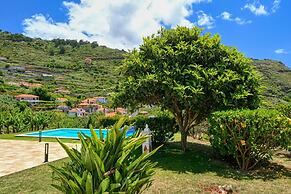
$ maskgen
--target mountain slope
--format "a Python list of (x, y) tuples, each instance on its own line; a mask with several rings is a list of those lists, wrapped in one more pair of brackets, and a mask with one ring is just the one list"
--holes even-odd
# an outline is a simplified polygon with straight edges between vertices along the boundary
[(264, 59), (266, 60), (254, 60), (254, 65), (259, 73), (261, 74), (263, 90), (263, 94), (265, 98), (265, 105), (269, 106), (275, 103), (289, 101), (291, 101), (291, 70), (281, 62), (272, 60)]
[[(17, 34), (13, 34), (6, 32), (0, 32), (0, 68), (3, 75), (1, 79), (5, 82), (0, 89), (0, 93), (14, 95), (20, 93), (27, 93), (31, 92), (31, 88), (29, 88), (29, 84), (33, 83), (45, 85), (50, 91), (54, 93), (58, 92), (75, 96), (84, 96), (105, 95), (113, 91), (120, 77), (118, 73), (118, 68), (125, 53), (126, 52), (115, 49), (111, 49), (104, 46), (100, 46), (96, 43), (91, 43), (82, 41), (66, 40), (55, 40), (49, 41), (38, 39), (33, 39)], [(258, 60), (254, 59), (254, 65), (262, 77), (262, 84), (264, 87), (264, 93), (265, 105), (270, 105), (279, 102), (291, 101), (291, 70), (281, 62), (270, 60)], [(25, 84), (19, 84), (23, 82), (29, 82)]]
[(21, 35), (17, 35), (4, 32), (0, 32), (0, 67), (5, 73), (5, 83), (10, 83), (12, 89), (6, 88), (8, 93), (15, 93), (24, 92), (22, 87), (17, 87), (17, 84), (24, 81), (26, 82), (37, 83), (48, 86), (50, 91), (63, 90), (69, 90), (72, 95), (103, 95), (111, 91), (113, 86), (118, 82), (118, 73), (117, 69), (125, 52), (116, 49), (112, 49), (102, 46), (100, 46), (96, 43), (91, 43), (82, 41), (80, 42), (68, 40), (69, 41), (60, 40), (48, 41), (28, 38)]

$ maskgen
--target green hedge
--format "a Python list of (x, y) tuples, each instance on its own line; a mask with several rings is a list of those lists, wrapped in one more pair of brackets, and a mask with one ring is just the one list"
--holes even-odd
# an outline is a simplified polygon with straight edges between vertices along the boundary
[(149, 127), (152, 132), (152, 139), (153, 143), (159, 145), (159, 144), (163, 144), (173, 139), (174, 134), (178, 131), (178, 127), (174, 118), (169, 114), (165, 112), (161, 112), (156, 115), (157, 116), (152, 117), (138, 116), (134, 118), (133, 117), (134, 124), (136, 128), (142, 130), (144, 129), (147, 123)]
[(260, 109), (256, 110), (248, 110), (226, 111), (214, 113), (209, 119), (210, 127), (209, 126), (210, 141), (214, 149), (220, 153), (223, 157), (230, 157), (234, 159), (240, 168), (246, 170), (251, 169), (261, 162), (266, 161), (272, 158), (272, 151), (276, 148), (281, 147), (287, 149), (291, 142), (291, 120), (281, 114), (275, 110), (267, 110)]

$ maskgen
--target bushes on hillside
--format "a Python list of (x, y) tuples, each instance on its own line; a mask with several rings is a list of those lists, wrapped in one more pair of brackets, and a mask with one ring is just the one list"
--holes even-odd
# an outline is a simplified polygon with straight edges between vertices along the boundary
[(289, 118), (291, 118), (291, 103), (287, 103), (289, 104), (281, 104), (277, 105), (276, 109), (285, 116)]
[(209, 131), (210, 136), (210, 141), (214, 149), (218, 151), (222, 156), (234, 158), (240, 169), (246, 170), (251, 169), (261, 162), (268, 160), (272, 158), (272, 152), (274, 149), (279, 147), (286, 148), (291, 144), (291, 124), (290, 120), (275, 110), (266, 110), (260, 109), (258, 110), (241, 110), (221, 112), (217, 112), (212, 115), (209, 120), (210, 124)]
[(52, 100), (51, 94), (49, 94), (48, 89), (44, 87), (36, 87), (38, 88), (33, 88), (33, 94), (37, 95), (38, 97), (39, 95), (40, 100), (48, 101)]

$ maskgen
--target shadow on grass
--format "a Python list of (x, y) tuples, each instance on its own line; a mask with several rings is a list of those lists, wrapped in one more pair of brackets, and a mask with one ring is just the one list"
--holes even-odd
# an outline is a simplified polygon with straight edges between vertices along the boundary
[(175, 171), (179, 173), (201, 173), (212, 172), (222, 177), (236, 179), (236, 180), (249, 179), (249, 180), (256, 179), (270, 180), (279, 178), (283, 176), (287, 177), (291, 177), (291, 171), (283, 166), (273, 163), (268, 164), (267, 167), (263, 167), (259, 169), (251, 171), (243, 171), (239, 170), (226, 161), (222, 161), (222, 160), (219, 156), (215, 154), (211, 146), (198, 143), (190, 142), (188, 143), (189, 147), (189, 151), (183, 153), (180, 149), (180, 142), (172, 142), (162, 147), (160, 151), (153, 156), (152, 160), (158, 163), (158, 167), (167, 170)]

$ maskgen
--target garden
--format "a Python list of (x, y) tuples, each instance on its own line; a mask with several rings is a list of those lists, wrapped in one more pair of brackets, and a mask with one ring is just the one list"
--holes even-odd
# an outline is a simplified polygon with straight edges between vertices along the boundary
[[(204, 34), (200, 28), (179, 27), (169, 30), (161, 29), (158, 33), (144, 39), (144, 43), (139, 48), (129, 52), (123, 62), (122, 73), (124, 77), (116, 89), (112, 106), (122, 106), (132, 110), (146, 106), (156, 108), (150, 116), (138, 116), (127, 118), (122, 116), (106, 117), (100, 113), (81, 118), (71, 118), (61, 113), (49, 111), (34, 112), (30, 108), (16, 102), (1, 108), (0, 121), (0, 138), (16, 139), (13, 134), (26, 131), (37, 131), (49, 128), (72, 127), (83, 127), (91, 129), (91, 136), (79, 134), (81, 149), (70, 149), (62, 140), (56, 139), (67, 153), (68, 158), (0, 178), (0, 193), (142, 193), (291, 193), (291, 163), (290, 159), (291, 139), (291, 104), (278, 104), (268, 108), (261, 105), (259, 77), (247, 58), (235, 48), (222, 45), (218, 35)], [(141, 132), (147, 123), (151, 129), (154, 150), (142, 153), (141, 147), (148, 137)], [(97, 135), (93, 128), (111, 128), (107, 136)], [(133, 124), (137, 132), (131, 137), (126, 137), (126, 132)]]

